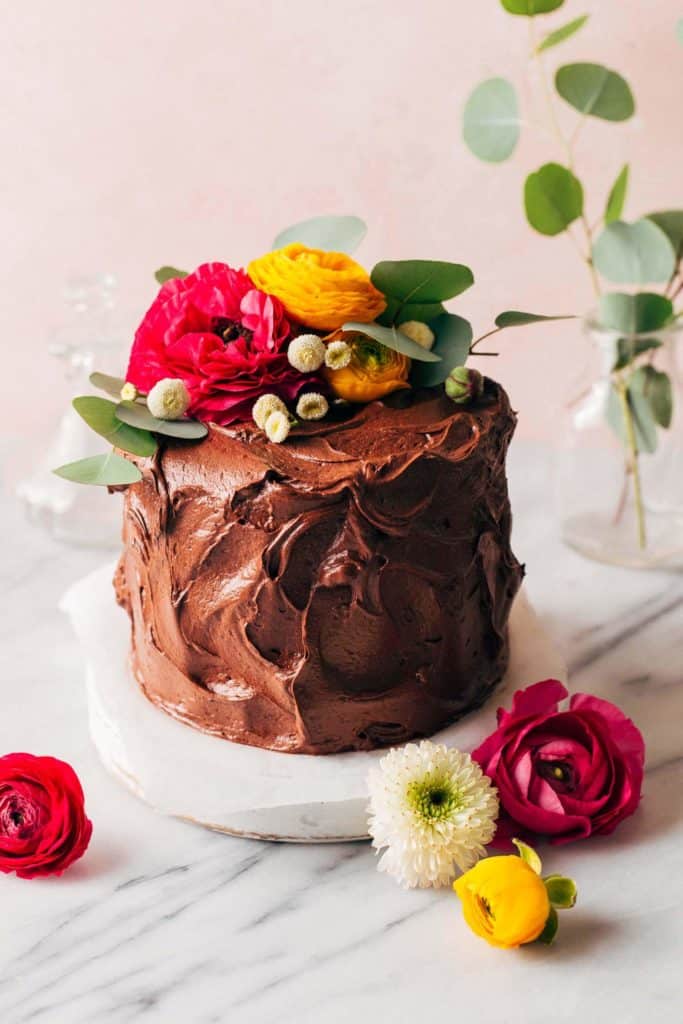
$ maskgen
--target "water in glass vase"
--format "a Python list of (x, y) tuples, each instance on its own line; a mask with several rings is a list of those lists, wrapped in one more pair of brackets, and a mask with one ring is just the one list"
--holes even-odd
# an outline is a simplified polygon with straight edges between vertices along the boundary
[(683, 568), (683, 376), (680, 363), (681, 324), (649, 334), (624, 336), (588, 319), (584, 326), (593, 343), (592, 363), (574, 398), (568, 403), (563, 445), (557, 462), (556, 495), (563, 540), (582, 554), (603, 562), (637, 568)]

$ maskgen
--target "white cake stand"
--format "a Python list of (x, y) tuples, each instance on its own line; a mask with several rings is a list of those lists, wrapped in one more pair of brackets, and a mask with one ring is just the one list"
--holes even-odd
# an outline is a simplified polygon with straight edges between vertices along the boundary
[[(369, 767), (382, 756), (383, 751), (357, 752), (325, 756), (291, 755), (252, 748), (202, 733), (171, 718), (145, 699), (129, 668), (129, 619), (115, 604), (112, 586), (113, 566), (108, 564), (77, 583), (64, 596), (60, 605), (70, 619), (85, 652), (90, 731), (103, 764), (134, 793), (158, 811), (234, 835), (289, 842), (331, 842), (367, 839), (366, 790), (365, 778)], [(515, 602), (511, 617), (511, 660), (507, 675), (487, 705), (435, 735), (433, 741), (471, 751), (495, 726), (495, 710), (518, 688), (551, 676), (566, 681), (566, 667), (522, 591)]]

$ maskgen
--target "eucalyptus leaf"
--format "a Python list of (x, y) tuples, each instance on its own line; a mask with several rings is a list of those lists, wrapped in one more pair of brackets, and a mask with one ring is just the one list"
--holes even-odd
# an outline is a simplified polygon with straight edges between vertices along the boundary
[(566, 230), (583, 212), (583, 189), (580, 182), (569, 169), (555, 163), (548, 163), (527, 177), (524, 189), (524, 200), (526, 216), (532, 227), (543, 235), (554, 236)]
[(367, 227), (363, 220), (355, 216), (318, 216), (300, 222), (286, 229), (278, 234), (273, 244), (275, 250), (293, 243), (299, 243), (310, 248), (349, 254), (353, 253), (361, 243), (367, 232)]
[(386, 296), (405, 302), (418, 303), (439, 303), (459, 295), (474, 283), (474, 277), (468, 266), (440, 261), (408, 260), (406, 261), (382, 261), (375, 266), (371, 274), (371, 279), (376, 288)]
[(89, 379), (93, 387), (105, 392), (113, 398), (121, 399), (121, 389), (126, 382), (122, 377), (110, 377), (108, 373), (98, 373), (96, 370), (95, 373), (91, 373)]
[(673, 396), (671, 380), (667, 374), (650, 365), (645, 365), (634, 371), (629, 378), (629, 388), (634, 397), (641, 396), (647, 403), (654, 419), (657, 424), (665, 429), (670, 428), (673, 410)]
[(157, 282), (161, 285), (172, 279), (183, 279), (188, 276), (188, 272), (179, 269), (172, 266), (163, 266), (155, 272), (154, 276)]
[(622, 284), (642, 284), (668, 281), (675, 267), (675, 253), (671, 242), (663, 230), (650, 219), (644, 218), (631, 224), (620, 220), (607, 224), (594, 244), (592, 256), (596, 269), (609, 281)]
[(511, 310), (503, 312), (496, 317), (495, 322), (496, 327), (503, 329), (518, 326), (522, 326), (539, 322), (548, 321), (556, 321), (576, 318), (574, 314), (564, 315), (543, 315), (519, 311)]
[[(657, 446), (657, 425), (648, 402), (638, 391), (634, 391), (629, 387), (627, 391), (627, 399), (632, 419), (636, 443), (636, 452), (641, 453), (653, 453)], [(607, 421), (625, 447), (629, 444), (628, 432), (624, 419), (624, 414), (619, 394), (617, 387), (613, 384), (609, 390), (606, 407), (606, 415)]]
[(378, 322), (386, 326), (397, 325), (412, 320), (427, 323), (446, 311), (442, 303), (421, 303), (403, 302), (390, 296), (387, 299), (387, 306), (381, 315), (377, 318)]
[(564, 0), (501, 0), (502, 5), (510, 14), (530, 16), (551, 12), (562, 6)]
[(121, 422), (116, 416), (117, 404), (108, 400), (95, 396), (82, 396), (74, 399), (72, 403), (73, 407), (89, 427), (116, 447), (133, 454), (146, 457), (153, 455), (157, 449), (157, 443), (150, 432)]
[(661, 342), (655, 338), (639, 338), (630, 337), (626, 338), (619, 338), (617, 342), (617, 357), (613, 368), (616, 372), (626, 367), (641, 355), (648, 351), (656, 350), (661, 347)]
[(513, 838), (512, 841), (517, 848), (520, 857), (535, 873), (540, 875), (542, 868), (542, 863), (540, 858), (536, 851), (530, 846), (517, 838)]
[(103, 486), (119, 486), (135, 483), (142, 479), (142, 472), (131, 462), (112, 451), (112, 452), (87, 458), (61, 466), (53, 471), (58, 476), (72, 482)]
[(683, 46), (683, 18), (679, 18), (677, 22), (676, 29), (676, 35), (679, 43)]
[(559, 68), (555, 77), (556, 90), (564, 100), (582, 114), (610, 121), (617, 122), (629, 119), (635, 111), (635, 102), (629, 85), (621, 75), (601, 65), (592, 63), (572, 63)]
[(622, 168), (613, 185), (608, 197), (604, 218), (606, 224), (620, 219), (624, 208), (629, 178), (629, 165), (625, 164)]
[(164, 420), (156, 418), (151, 414), (146, 406), (134, 402), (122, 401), (116, 407), (116, 417), (123, 423), (169, 437), (191, 440), (197, 440), (206, 436), (208, 432), (206, 425), (194, 420)]
[(655, 223), (668, 237), (675, 251), (677, 260), (680, 260), (683, 255), (683, 210), (668, 210), (648, 214), (646, 219)]
[(673, 318), (673, 306), (670, 300), (661, 294), (645, 292), (636, 294), (614, 292), (601, 295), (599, 306), (599, 318), (602, 326), (627, 334), (632, 335), (657, 331), (666, 325)]
[(552, 944), (556, 936), (559, 925), (559, 920), (557, 910), (551, 906), (549, 916), (543, 929), (536, 941), (548, 945)]
[(439, 363), (442, 357), (424, 349), (406, 335), (402, 334), (396, 327), (387, 327), (374, 323), (349, 322), (343, 325), (342, 331), (357, 332), (373, 339), (388, 348), (412, 359), (418, 361), (433, 363)]
[(435, 335), (435, 341), (431, 351), (441, 359), (441, 363), (431, 363), (419, 362), (412, 367), (411, 383), (419, 387), (433, 387), (441, 384), (455, 367), (464, 366), (468, 357), (473, 336), (471, 324), (465, 319), (451, 313), (444, 313), (431, 322), (430, 326)]
[(589, 15), (583, 15), (576, 18), (560, 28), (549, 33), (539, 44), (536, 51), (538, 53), (542, 52), (563, 42), (568, 39), (581, 29), (589, 19)]
[(577, 897), (577, 886), (573, 879), (556, 874), (547, 876), (544, 881), (551, 904), (555, 907), (563, 909), (569, 909), (575, 906)]
[(514, 87), (507, 79), (496, 77), (485, 81), (476, 87), (469, 97), (465, 106), (463, 116), (463, 136), (467, 145), (474, 155), (487, 162), (500, 163), (508, 159), (516, 148), (520, 132), (520, 121), (518, 101)]

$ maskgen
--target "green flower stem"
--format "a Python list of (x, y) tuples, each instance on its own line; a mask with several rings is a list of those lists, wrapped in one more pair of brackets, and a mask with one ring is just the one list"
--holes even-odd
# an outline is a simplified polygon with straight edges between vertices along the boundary
[(632, 412), (629, 401), (627, 386), (622, 376), (618, 375), (615, 384), (619, 397), (627, 439), (629, 467), (633, 480), (634, 498), (636, 510), (639, 548), (645, 550), (647, 543), (645, 516), (641, 485), (638, 451)]

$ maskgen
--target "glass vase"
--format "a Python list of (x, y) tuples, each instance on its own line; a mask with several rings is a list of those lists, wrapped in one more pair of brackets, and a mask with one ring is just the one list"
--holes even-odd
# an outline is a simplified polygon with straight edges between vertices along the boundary
[(592, 343), (592, 357), (574, 398), (568, 403), (563, 443), (556, 465), (556, 497), (562, 536), (565, 542), (589, 558), (608, 563), (635, 568), (683, 568), (683, 378), (680, 365), (681, 326), (676, 324), (651, 334), (624, 336), (588, 318), (583, 325)]

